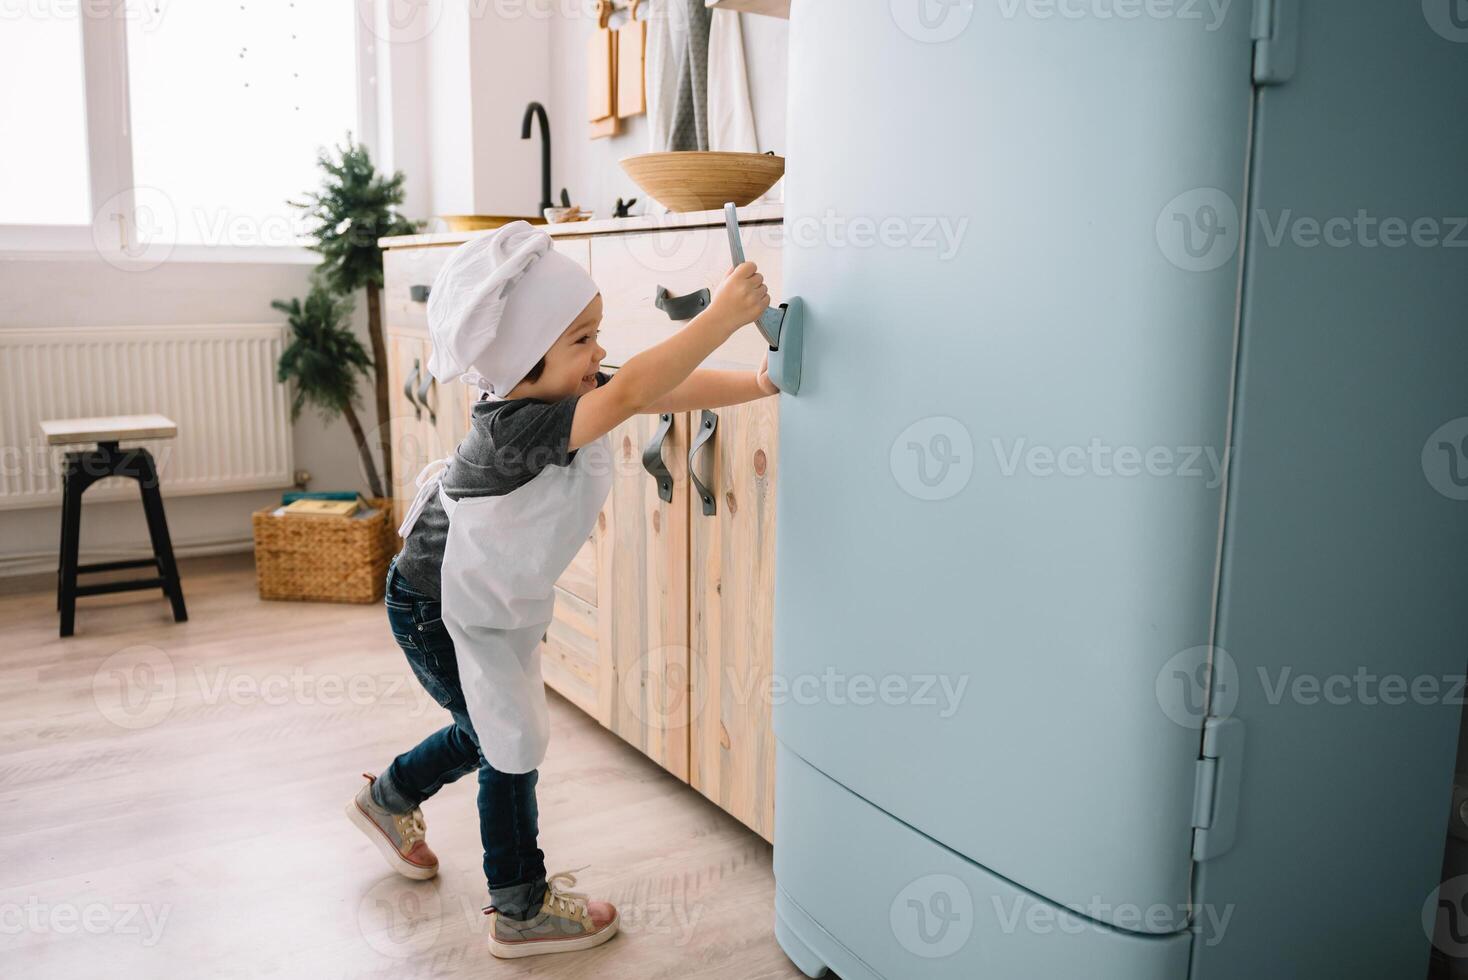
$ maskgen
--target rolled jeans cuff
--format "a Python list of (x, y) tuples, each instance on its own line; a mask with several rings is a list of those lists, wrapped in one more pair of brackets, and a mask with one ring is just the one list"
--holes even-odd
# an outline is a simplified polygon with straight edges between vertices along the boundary
[(491, 887), (489, 891), (490, 903), (498, 913), (508, 918), (522, 921), (533, 917), (540, 912), (546, 890), (546, 882), (543, 877), (531, 882), (497, 888)]
[(390, 774), (390, 769), (378, 775), (371, 785), (371, 795), (374, 803), (391, 813), (398, 814), (407, 814), (418, 806), (418, 802), (406, 797), (396, 785)]

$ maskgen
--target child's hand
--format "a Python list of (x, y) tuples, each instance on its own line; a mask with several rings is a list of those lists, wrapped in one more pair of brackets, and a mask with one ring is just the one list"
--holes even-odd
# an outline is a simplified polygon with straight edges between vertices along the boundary
[(769, 377), (768, 370), (768, 353), (763, 357), (761, 365), (757, 373), (757, 383), (760, 390), (766, 395), (771, 395), (778, 394), (780, 390)]
[(770, 304), (768, 290), (754, 263), (746, 261), (730, 271), (715, 293), (709, 310), (733, 330), (756, 320)]

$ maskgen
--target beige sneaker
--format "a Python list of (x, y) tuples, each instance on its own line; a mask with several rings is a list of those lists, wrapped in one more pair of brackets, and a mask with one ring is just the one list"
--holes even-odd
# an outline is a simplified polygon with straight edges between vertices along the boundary
[(485, 909), (490, 918), (489, 951), (497, 958), (512, 958), (588, 949), (605, 942), (617, 933), (619, 915), (615, 907), (608, 902), (590, 901), (585, 896), (568, 890), (577, 882), (572, 872), (561, 872), (547, 878), (547, 889), (540, 912), (528, 920), (514, 920), (499, 914), (492, 906)]
[(371, 787), (376, 778), (372, 774), (364, 773), (367, 783), (346, 806), (346, 816), (378, 849), (393, 869), (410, 879), (425, 880), (434, 877), (438, 870), (438, 858), (425, 842), (426, 827), (421, 810), (417, 808), (406, 814), (394, 814), (377, 805), (371, 797)]

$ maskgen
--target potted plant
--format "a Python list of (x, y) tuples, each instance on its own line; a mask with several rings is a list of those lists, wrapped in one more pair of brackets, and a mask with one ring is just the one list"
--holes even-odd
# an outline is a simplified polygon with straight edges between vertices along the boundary
[[(421, 226), (397, 212), (404, 198), (402, 171), (396, 171), (389, 179), (378, 174), (364, 145), (354, 142), (348, 132), (345, 144), (319, 153), (318, 165), (325, 175), (320, 191), (308, 193), (303, 201), (288, 203), (305, 211), (313, 248), (324, 258), (318, 270), (326, 286), (346, 296), (365, 288), (377, 418), (376, 431), (385, 483), (390, 488), (394, 486), (389, 417), (387, 355), (381, 316), (381, 291), (383, 283), (382, 252), (377, 243), (380, 237), (412, 233)], [(362, 431), (348, 403), (344, 409), (373, 480), (373, 495), (381, 496)]]
[(350, 297), (336, 294), (317, 276), (313, 275), (312, 286), (305, 299), (273, 300), (272, 307), (286, 314), (292, 337), (278, 361), (277, 380), (283, 383), (293, 382), (292, 421), (296, 419), (307, 402), (316, 406), (326, 418), (343, 415), (355, 439), (372, 496), (377, 499), (385, 496), (363, 427), (355, 411), (359, 377), (366, 377), (375, 365), (349, 326), (353, 305)]

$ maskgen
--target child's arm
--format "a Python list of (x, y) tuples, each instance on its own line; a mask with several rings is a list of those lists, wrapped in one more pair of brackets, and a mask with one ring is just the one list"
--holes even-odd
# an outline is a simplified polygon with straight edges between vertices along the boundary
[(649, 413), (665, 413), (717, 408), (743, 403), (778, 393), (778, 388), (767, 378), (767, 358), (758, 371), (696, 369), (685, 381), (643, 410)]
[(688, 378), (696, 367), (743, 325), (753, 322), (769, 305), (769, 293), (753, 262), (746, 262), (732, 270), (719, 287), (711, 305), (670, 338), (628, 359), (609, 381), (578, 399), (568, 448), (578, 449), (599, 438), (633, 415), (644, 412)]

